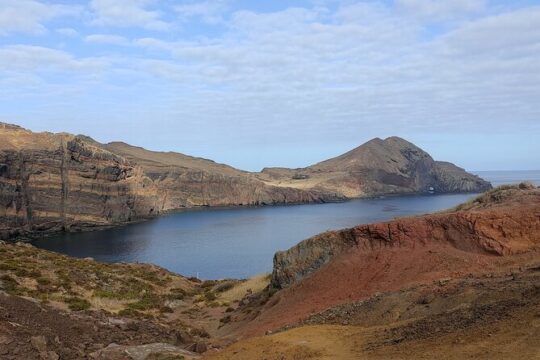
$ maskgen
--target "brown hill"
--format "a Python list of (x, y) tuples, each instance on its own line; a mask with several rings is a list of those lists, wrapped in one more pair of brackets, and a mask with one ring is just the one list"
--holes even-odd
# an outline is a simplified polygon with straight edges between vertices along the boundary
[(302, 203), (344, 200), (343, 196), (333, 193), (272, 186), (264, 183), (248, 173), (204, 159), (189, 157), (181, 154), (153, 152), (123, 144), (115, 143), (103, 145), (87, 137), (67, 134), (34, 133), (16, 126), (0, 124), (0, 238), (9, 238), (63, 230), (74, 231), (102, 226), (110, 226), (155, 216), (165, 212), (188, 207), (205, 206), (252, 205), (283, 203)]
[(509, 273), (494, 272), (472, 275), (459, 279), (445, 279), (411, 287), (405, 287), (397, 291), (375, 294), (367, 299), (336, 306), (311, 316), (293, 328), (271, 334), (243, 339), (221, 351), (210, 351), (204, 359), (219, 360), (231, 359), (240, 360), (346, 360), (427, 359), (459, 360), (463, 359), (506, 360), (537, 359), (540, 355), (538, 316), (540, 315), (540, 261), (536, 265), (522, 266)]
[(482, 192), (491, 188), (490, 184), (478, 177), (450, 163), (434, 161), (430, 155), (410, 142), (398, 137), (391, 137), (384, 140), (376, 138), (342, 155), (305, 168), (299, 169), (267, 168), (262, 171), (263, 179), (286, 186), (292, 186), (302, 188), (311, 188), (342, 193), (349, 197), (369, 196), (378, 194), (434, 192), (440, 193), (463, 192)]
[(375, 139), (348, 153), (304, 169), (267, 169), (260, 173), (250, 173), (208, 160), (171, 152), (156, 152), (118, 142), (101, 144), (86, 136), (66, 134), (35, 133), (14, 125), (0, 124), (0, 238), (10, 238), (64, 230), (75, 231), (102, 226), (110, 226), (143, 219), (186, 207), (253, 205), (339, 201), (354, 197), (393, 193), (482, 191), (490, 187), (489, 183), (450, 164), (436, 162), (425, 152), (402, 139), (390, 138), (385, 140)]
[(506, 271), (538, 260), (540, 247), (540, 189), (525, 185), (513, 187), (497, 188), (483, 195), (474, 201), (455, 210), (429, 215), (398, 219), (390, 222), (358, 226), (354, 228), (322, 234), (307, 240), (284, 252), (279, 252), (275, 255), (272, 279), (273, 290), (283, 288), (268, 301), (266, 296), (261, 308), (254, 307), (247, 316), (241, 311), (236, 319), (240, 322), (249, 319), (247, 326), (242, 326), (239, 334), (260, 334), (302, 321), (311, 315), (337, 305), (366, 299), (377, 293), (385, 293), (442, 279), (460, 278), (479, 273)]

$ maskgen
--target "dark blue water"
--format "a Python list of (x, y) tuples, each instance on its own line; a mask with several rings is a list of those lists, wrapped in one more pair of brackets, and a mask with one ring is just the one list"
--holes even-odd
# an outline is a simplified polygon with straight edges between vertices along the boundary
[[(144, 262), (153, 263), (187, 276), (198, 276), (205, 279), (224, 278), (242, 278), (271, 270), (273, 254), (278, 250), (287, 249), (300, 241), (323, 231), (391, 219), (395, 217), (432, 212), (452, 207), (476, 195), (470, 194), (454, 195), (406, 196), (375, 199), (355, 200), (344, 203), (248, 208), (192, 210), (168, 215), (146, 222), (102, 231), (60, 235), (35, 242), (36, 246), (78, 257), (92, 257), (98, 260), (112, 262)], [(540, 180), (540, 172), (536, 172), (535, 179)]]

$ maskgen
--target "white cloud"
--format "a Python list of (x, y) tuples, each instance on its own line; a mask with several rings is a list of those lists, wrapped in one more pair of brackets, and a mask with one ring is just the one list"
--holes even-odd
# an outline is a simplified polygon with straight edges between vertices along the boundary
[(106, 26), (125, 27), (139, 27), (151, 30), (165, 30), (171, 26), (161, 19), (161, 12), (158, 10), (149, 10), (149, 7), (156, 4), (157, 0), (91, 0), (90, 6), (94, 13), (95, 18), (94, 23), (98, 25)]
[[(191, 87), (195, 92), (212, 90), (212, 101), (204, 101), (192, 112), (199, 117), (239, 122), (246, 126), (254, 119), (272, 116), (271, 126), (280, 128), (309, 123), (309, 128), (316, 132), (333, 124), (331, 131), (343, 136), (361, 129), (375, 133), (388, 131), (386, 123), (412, 130), (461, 129), (466, 126), (484, 128), (488, 125), (488, 119), (499, 119), (501, 123), (521, 112), (523, 122), (539, 113), (529, 106), (535, 97), (540, 98), (540, 90), (536, 85), (540, 80), (538, 17), (535, 8), (484, 17), (455, 25), (456, 29), (427, 41), (421, 38), (423, 29), (414, 18), (404, 17), (399, 9), (368, 3), (342, 5), (334, 14), (322, 9), (293, 8), (271, 14), (240, 11), (232, 14), (227, 33), (214, 39), (168, 42), (158, 39), (142, 39), (136, 42), (141, 47), (168, 52), (172, 59), (155, 63), (147, 63), (150, 73), (164, 80), (181, 82), (183, 88)], [(441, 14), (457, 14), (456, 7), (448, 12), (439, 9)], [(461, 7), (460, 11), (468, 11), (473, 8)], [(198, 102), (194, 100), (190, 107), (196, 107)], [(234, 114), (234, 118), (227, 118), (227, 114)]]
[(76, 71), (91, 72), (103, 70), (108, 66), (108, 62), (104, 59), (94, 58), (85, 58), (79, 59), (67, 52), (39, 46), (19, 45), (13, 45), (0, 48), (0, 71), (12, 72), (21, 71), (47, 70), (64, 71)]
[(116, 35), (104, 34), (92, 34), (87, 36), (86, 36), (84, 40), (88, 43), (98, 44), (121, 45), (129, 45), (129, 40), (124, 37)]
[(229, 9), (230, 1), (228, 0), (214, 0), (210, 1), (198, 1), (175, 6), (174, 8), (181, 19), (186, 19), (196, 17), (201, 18), (204, 22), (211, 23), (219, 23), (224, 21), (223, 16), (225, 12)]
[(58, 17), (67, 16), (73, 16), (78, 14), (83, 10), (78, 6), (73, 6), (58, 4), (43, 3), (43, 2), (31, 0), (0, 0), (0, 35), (6, 35), (12, 32), (29, 33), (37, 34), (46, 32), (44, 23)]
[(141, 38), (134, 41), (134, 44), (142, 48), (156, 50), (163, 50), (170, 51), (174, 48), (174, 44), (171, 43), (166, 41), (154, 38)]
[(77, 37), (79, 36), (79, 32), (72, 28), (59, 28), (55, 30), (57, 33), (67, 37)]
[(396, 4), (404, 10), (412, 15), (433, 21), (453, 19), (453, 18), (480, 12), (486, 8), (487, 0), (415, 0), (397, 0)]
[[(483, 18), (473, 22), (469, 22), (441, 37), (441, 41), (444, 41), (447, 45), (447, 51), (457, 56), (486, 56), (489, 51), (493, 57), (503, 60), (505, 57), (518, 55), (519, 56), (537, 54), (540, 42), (540, 6), (508, 12)], [(527, 48), (526, 55), (520, 52), (524, 47)]]

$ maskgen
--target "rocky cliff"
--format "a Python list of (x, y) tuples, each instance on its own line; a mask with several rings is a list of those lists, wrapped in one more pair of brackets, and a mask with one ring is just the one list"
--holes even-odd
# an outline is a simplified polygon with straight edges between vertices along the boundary
[(499, 256), (516, 254), (540, 246), (540, 189), (528, 184), (518, 186), (507, 186), (494, 189), (486, 193), (469, 203), (461, 205), (456, 209), (442, 213), (399, 219), (387, 222), (357, 226), (353, 228), (324, 233), (304, 241), (286, 251), (275, 253), (272, 280), (273, 287), (286, 288), (319, 270), (339, 256), (350, 256), (352, 261), (365, 261), (374, 254), (389, 253), (394, 250), (409, 256), (411, 252), (432, 247), (448, 247), (468, 254), (493, 255)]
[(358, 197), (384, 194), (427, 193), (482, 192), (491, 188), (490, 184), (477, 176), (468, 173), (463, 169), (450, 163), (436, 161), (427, 153), (413, 144), (398, 137), (391, 137), (383, 140), (376, 138), (338, 157), (324, 161), (306, 168), (298, 169), (266, 168), (262, 173), (262, 179), (273, 182), (277, 182), (284, 186), (290, 186), (338, 192), (348, 197)]
[[(13, 125), (1, 124), (0, 129), (0, 239), (57, 231), (76, 231), (93, 227), (115, 225), (155, 216), (167, 211), (194, 206), (257, 205), (265, 204), (317, 202), (344, 200), (340, 194), (271, 186), (264, 183), (247, 173), (209, 161), (172, 153), (156, 153), (137, 148), (115, 144), (103, 145), (87, 137), (67, 134), (34, 133)], [(135, 157), (133, 149), (138, 150)]]
[(481, 191), (490, 187), (489, 183), (451, 164), (435, 162), (427, 153), (402, 139), (390, 138), (385, 140), (375, 139), (348, 153), (304, 169), (267, 169), (260, 173), (250, 173), (208, 160), (171, 152), (155, 152), (121, 143), (101, 144), (86, 136), (66, 134), (35, 133), (17, 126), (0, 123), (0, 239), (58, 231), (75, 231), (94, 227), (115, 225), (156, 216), (165, 212), (187, 207), (202, 206), (259, 205), (338, 201), (354, 197), (393, 193)]

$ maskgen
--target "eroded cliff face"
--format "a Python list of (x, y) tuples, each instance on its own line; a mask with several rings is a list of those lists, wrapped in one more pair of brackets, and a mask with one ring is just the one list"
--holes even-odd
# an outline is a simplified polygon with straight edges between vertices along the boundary
[(156, 163), (151, 167), (110, 151), (104, 146), (86, 137), (66, 134), (34, 133), (18, 127), (4, 124), (0, 128), (0, 221), (0, 239), (59, 231), (76, 231), (95, 227), (115, 225), (156, 216), (164, 212), (194, 206), (258, 205), (267, 204), (317, 202), (343, 200), (339, 195), (314, 191), (269, 186), (238, 171), (234, 173), (220, 173), (211, 168), (197, 167), (186, 167), (164, 163)]
[(100, 226), (110, 226), (155, 216), (168, 211), (199, 206), (267, 205), (340, 201), (355, 197), (394, 193), (412, 193), (432, 190), (438, 192), (481, 191), (490, 187), (489, 183), (451, 164), (435, 162), (429, 155), (413, 145), (400, 138), (376, 139), (348, 153), (305, 169), (268, 169), (260, 173), (250, 173), (208, 160), (171, 152), (155, 152), (122, 143), (101, 144), (88, 137), (67, 134), (35, 133), (17, 126), (0, 123), (0, 239), (58, 231), (75, 231)]
[(76, 230), (87, 227), (122, 223), (151, 215), (158, 204), (154, 195), (156, 190), (151, 181), (143, 175), (141, 171), (122, 158), (104, 150), (93, 146), (74, 136), (50, 136), (51, 141), (47, 147), (35, 148), (16, 148), (0, 150), (0, 163), (3, 170), (0, 175), (0, 237), (7, 238), (34, 232), (66, 230)]
[(304, 241), (286, 251), (275, 253), (272, 277), (272, 284), (277, 288), (286, 288), (319, 270), (338, 256), (353, 254), (351, 258), (360, 261), (370, 254), (384, 253), (385, 249), (389, 251), (398, 250), (404, 253), (435, 246), (449, 247), (467, 253), (501, 256), (516, 254), (527, 251), (540, 246), (540, 190), (529, 185), (519, 186), (495, 189), (483, 195), (469, 204), (464, 204), (456, 211), (399, 219), (390, 222), (362, 225), (349, 229), (324, 233)]

